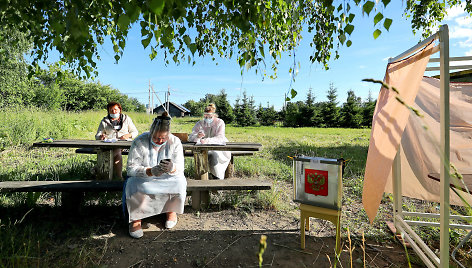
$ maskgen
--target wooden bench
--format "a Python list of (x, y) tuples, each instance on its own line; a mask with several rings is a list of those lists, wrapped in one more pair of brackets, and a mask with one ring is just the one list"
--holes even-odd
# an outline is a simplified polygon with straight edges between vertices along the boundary
[[(225, 178), (229, 178), (233, 176), (234, 170), (234, 157), (239, 156), (251, 156), (255, 153), (252, 151), (231, 151), (231, 159), (229, 164), (225, 172)], [(97, 154), (98, 150), (99, 149), (91, 148), (79, 148), (74, 151), (78, 154)], [(192, 151), (186, 150), (184, 152), (184, 156), (187, 157), (193, 157), (194, 155)], [(129, 149), (123, 149), (122, 151), (122, 155), (128, 155), (129, 151)]]
[[(86, 180), (78, 181), (4, 181), (0, 182), (0, 193), (15, 192), (57, 192), (70, 193), (76, 197), (85, 192), (103, 192), (107, 191), (114, 192), (119, 192), (123, 190), (123, 185), (124, 181), (87, 180)], [(192, 208), (199, 209), (203, 206), (208, 206), (205, 193), (214, 190), (267, 190), (271, 189), (271, 183), (262, 181), (241, 179), (217, 180), (199, 180), (187, 179), (187, 191), (192, 192)]]

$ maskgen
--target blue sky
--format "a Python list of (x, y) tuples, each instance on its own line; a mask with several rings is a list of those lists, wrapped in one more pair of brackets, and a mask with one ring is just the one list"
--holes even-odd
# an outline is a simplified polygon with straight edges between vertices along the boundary
[[(98, 64), (98, 80), (104, 84), (109, 84), (123, 93), (136, 98), (144, 104), (148, 103), (149, 80), (160, 97), (164, 101), (164, 91), (170, 88), (170, 100), (182, 104), (190, 99), (198, 100), (208, 93), (217, 94), (224, 88), (232, 105), (244, 90), (255, 99), (256, 105), (274, 105), (277, 110), (283, 106), (284, 96), (290, 89), (290, 80), (289, 68), (294, 59), (287, 55), (283, 56), (278, 67), (278, 79), (263, 78), (261, 74), (256, 74), (254, 70), (245, 71), (243, 77), (235, 59), (230, 60), (219, 58), (214, 62), (209, 58), (197, 58), (194, 66), (184, 63), (178, 66), (172, 63), (165, 67), (162, 57), (157, 57), (152, 61), (148, 58), (149, 50), (144, 50), (141, 45), (139, 28), (135, 27), (130, 33), (124, 54), (117, 65), (115, 63), (112, 45), (106, 44), (100, 48), (101, 60)], [(379, 90), (378, 86), (360, 81), (365, 78), (383, 79), (388, 58), (395, 56), (417, 43), (421, 38), (418, 33), (415, 37), (412, 33), (410, 23), (406, 18), (402, 17), (403, 1), (393, 1), (383, 15), (394, 20), (389, 32), (383, 29), (380, 37), (375, 40), (371, 34), (374, 30), (373, 17), (364, 17), (359, 13), (354, 20), (355, 29), (351, 38), (353, 44), (350, 48), (342, 47), (339, 52), (341, 58), (330, 62), (330, 68), (327, 72), (322, 66), (310, 63), (308, 59), (313, 51), (308, 45), (310, 40), (303, 40), (296, 52), (296, 61), (301, 63), (296, 80), (291, 86), (299, 92), (293, 101), (304, 100), (310, 87), (316, 98), (315, 101), (325, 101), (330, 82), (338, 89), (338, 100), (340, 104), (345, 101), (348, 90), (354, 90), (356, 95), (366, 99), (370, 91), (375, 99)], [(472, 21), (461, 9), (449, 11), (447, 20), (443, 22), (449, 24), (450, 34), (450, 56), (472, 55)], [(154, 104), (159, 103), (154, 97)]]

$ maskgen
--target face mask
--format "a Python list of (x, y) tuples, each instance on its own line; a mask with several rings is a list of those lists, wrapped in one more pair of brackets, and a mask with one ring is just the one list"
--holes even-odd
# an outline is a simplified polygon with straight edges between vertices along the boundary
[(114, 119), (118, 118), (120, 116), (119, 112), (118, 114), (109, 114), (110, 117)]
[(165, 143), (160, 144), (160, 145), (154, 142), (153, 142), (152, 138), (150, 141), (153, 147), (157, 149), (161, 149), (159, 148), (161, 147), (168, 141), (163, 142)]
[(205, 123), (210, 124), (213, 122), (213, 118), (206, 118), (204, 119)]

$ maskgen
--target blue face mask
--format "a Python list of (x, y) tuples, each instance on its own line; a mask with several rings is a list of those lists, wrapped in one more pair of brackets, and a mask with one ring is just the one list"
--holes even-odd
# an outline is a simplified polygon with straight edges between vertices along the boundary
[(118, 118), (120, 116), (119, 112), (118, 114), (109, 114), (110, 117), (114, 119)]
[(153, 147), (157, 149), (161, 149), (159, 148), (161, 147), (168, 141), (163, 142), (165, 143), (160, 144), (160, 145), (154, 142), (153, 142), (152, 138), (150, 141)]
[(206, 118), (204, 119), (205, 123), (210, 124), (213, 122), (213, 118)]

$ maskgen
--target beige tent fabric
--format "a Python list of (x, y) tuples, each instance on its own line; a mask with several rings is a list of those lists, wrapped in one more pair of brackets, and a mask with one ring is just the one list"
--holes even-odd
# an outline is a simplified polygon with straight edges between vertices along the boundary
[(394, 87), (399, 91), (399, 96), (391, 90), (384, 88), (381, 89), (375, 110), (372, 124), (372, 128), (365, 172), (363, 194), (363, 204), (370, 221), (373, 222), (382, 198), (386, 183), (389, 176), (394, 158), (399, 147), (401, 138), (409, 117), (409, 109), (395, 98), (400, 97), (408, 106), (413, 104), (418, 91), (421, 80), (430, 56), (433, 52), (434, 45), (433, 42), (414, 55), (404, 60), (394, 63), (388, 65), (384, 81), (385, 83)]
[[(440, 172), (440, 157), (441, 153), (439, 144), (440, 136), (440, 80), (425, 76), (422, 81), (413, 107), (417, 109), (424, 118), (411, 114), (401, 140), (401, 161), (402, 195), (425, 200), (439, 202), (440, 196), (440, 182), (428, 178), (428, 174)], [(450, 83), (450, 160), (461, 174), (472, 174), (472, 83)], [(463, 205), (462, 201), (451, 189), (450, 198), (450, 204)], [(390, 173), (385, 192), (393, 192), (392, 177)], [(472, 205), (472, 196), (462, 191), (458, 192)], [(462, 183), (451, 177), (451, 184), (462, 186)]]

